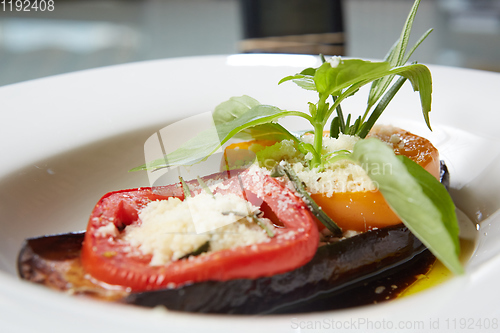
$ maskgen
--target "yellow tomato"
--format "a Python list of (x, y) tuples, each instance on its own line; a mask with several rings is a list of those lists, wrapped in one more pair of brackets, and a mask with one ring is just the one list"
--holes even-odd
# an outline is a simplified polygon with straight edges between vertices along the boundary
[[(311, 194), (312, 199), (322, 208), (324, 212), (344, 230), (366, 231), (372, 229), (401, 223), (400, 218), (394, 213), (378, 190), (372, 191), (342, 192), (336, 192), (329, 196), (324, 193)], [(367, 137), (376, 137), (392, 146), (395, 154), (407, 156), (427, 170), (431, 174), (439, 180), (440, 171), (439, 154), (437, 150), (427, 139), (398, 128), (387, 126), (376, 126)], [(228, 147), (225, 151), (238, 152), (241, 157), (245, 150), (249, 151), (252, 145), (258, 144), (264, 147), (272, 145), (274, 141), (257, 140), (253, 141), (234, 144)]]
[[(347, 230), (365, 231), (376, 228), (380, 228), (401, 223), (400, 219), (392, 210), (388, 205), (380, 192), (376, 191), (344, 192), (337, 192), (329, 197), (322, 193), (312, 194), (311, 196), (330, 218), (336, 222), (342, 229)], [(423, 167), (431, 174), (438, 179), (440, 174), (440, 166), (438, 150), (426, 139), (399, 128), (382, 126), (376, 126), (367, 137), (376, 137), (392, 146), (396, 155), (404, 155), (411, 159)]]

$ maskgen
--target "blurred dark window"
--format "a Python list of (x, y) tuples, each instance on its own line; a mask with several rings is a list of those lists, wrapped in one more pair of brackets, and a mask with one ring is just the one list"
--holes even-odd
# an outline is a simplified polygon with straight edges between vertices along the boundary
[(344, 54), (344, 47), (343, 20), (341, 0), (241, 0), (243, 31), (244, 39), (240, 46), (242, 52), (274, 52), (320, 54)]

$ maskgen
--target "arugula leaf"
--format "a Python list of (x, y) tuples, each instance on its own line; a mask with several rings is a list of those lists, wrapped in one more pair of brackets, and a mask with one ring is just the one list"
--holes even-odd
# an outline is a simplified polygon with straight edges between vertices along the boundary
[(455, 213), (455, 207), (452, 200), (443, 185), (419, 165), (406, 157), (396, 155), (386, 144), (374, 138), (357, 141), (350, 158), (360, 164), (370, 177), (377, 185), (385, 200), (403, 222), (441, 262), (453, 272), (457, 274), (463, 273), (463, 268), (458, 258), (460, 249), (458, 238), (459, 229)]

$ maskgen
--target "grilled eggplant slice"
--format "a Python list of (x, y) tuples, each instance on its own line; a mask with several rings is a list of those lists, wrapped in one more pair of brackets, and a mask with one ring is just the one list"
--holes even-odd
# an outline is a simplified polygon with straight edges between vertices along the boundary
[[(77, 295), (91, 296), (99, 299), (151, 307), (161, 305), (171, 310), (208, 313), (251, 314), (305, 312), (343, 308), (383, 301), (394, 298), (416, 279), (418, 275), (426, 273), (435, 261), (434, 257), (416, 237), (403, 224), (370, 231), (345, 239), (321, 246), (312, 260), (307, 264), (295, 270), (282, 274), (255, 279), (239, 279), (227, 281), (210, 281), (193, 284), (174, 289), (166, 289), (137, 293), (132, 293), (119, 287), (106, 285), (93, 279), (84, 272), (80, 260), (80, 253), (84, 232), (39, 237), (26, 240), (18, 257), (18, 271), (21, 278), (58, 290)], [(449, 179), (446, 167), (442, 162), (441, 182), (448, 188)]]
[(401, 225), (366, 232), (347, 239), (319, 247), (315, 257), (307, 264), (291, 272), (257, 279), (240, 279), (221, 282), (211, 281), (194, 284), (175, 289), (168, 289), (132, 294), (124, 298), (127, 303), (149, 306), (163, 305), (169, 309), (193, 312), (247, 314), (281, 312), (280, 308), (308, 308), (300, 303), (314, 298), (335, 297), (336, 293), (357, 283), (370, 281), (373, 277), (412, 260), (422, 254), (429, 255), (420, 241), (405, 227)]
[(126, 291), (120, 288), (108, 286), (92, 279), (83, 269), (80, 259), (80, 254), (85, 232), (78, 232), (32, 238), (26, 240), (18, 257), (18, 274), (23, 279), (41, 284), (54, 289), (78, 295), (88, 295), (100, 299), (111, 301), (119, 301), (129, 294)]
[[(79, 257), (84, 233), (73, 233), (27, 239), (19, 256), (18, 267), (21, 278), (76, 295), (87, 295), (104, 300), (121, 302), (151, 307), (162, 305), (169, 309), (192, 312), (254, 314), (259, 313), (309, 311), (321, 306), (331, 307), (344, 307), (365, 304), (396, 296), (412, 277), (427, 271), (434, 258), (416, 237), (412, 235), (406, 227), (401, 225), (371, 231), (346, 239), (319, 247), (315, 257), (306, 265), (287, 273), (256, 279), (241, 279), (226, 281), (210, 281), (188, 285), (175, 289), (166, 289), (140, 293), (131, 293), (119, 288), (113, 288), (92, 280), (82, 269)], [(381, 286), (391, 294), (371, 292), (359, 298), (360, 288), (375, 289)], [(414, 264), (421, 268), (409, 276), (401, 276), (401, 268)], [(385, 276), (389, 277), (390, 284), (385, 287), (380, 279)], [(425, 261), (426, 265), (418, 265), (418, 261)], [(393, 290), (395, 283), (399, 289)]]

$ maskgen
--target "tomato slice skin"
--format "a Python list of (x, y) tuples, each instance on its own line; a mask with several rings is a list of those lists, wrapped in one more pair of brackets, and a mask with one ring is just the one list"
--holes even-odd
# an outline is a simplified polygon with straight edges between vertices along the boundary
[[(141, 291), (172, 287), (209, 280), (222, 281), (239, 278), (255, 278), (274, 275), (292, 270), (305, 264), (314, 256), (319, 242), (319, 234), (313, 218), (304, 203), (288, 189), (283, 187), (279, 182), (257, 169), (253, 171), (246, 170), (239, 173), (239, 177), (230, 177), (224, 180), (226, 186), (220, 192), (241, 193), (241, 183), (246, 192), (264, 201), (274, 212), (284, 227), (275, 229), (275, 235), (269, 242), (223, 250), (172, 262), (164, 266), (150, 266), (151, 255), (141, 255), (138, 250), (130, 252), (130, 246), (113, 235), (101, 235), (97, 229), (113, 222), (118, 230), (137, 220), (138, 212), (152, 200), (164, 200), (172, 196), (183, 199), (182, 190), (177, 184), (154, 189), (144, 188), (111, 192), (102, 197), (95, 207), (90, 217), (85, 238), (83, 244), (81, 258), (84, 269), (94, 278), (108, 284), (121, 286), (132, 291)], [(226, 173), (209, 177), (225, 177)]]

